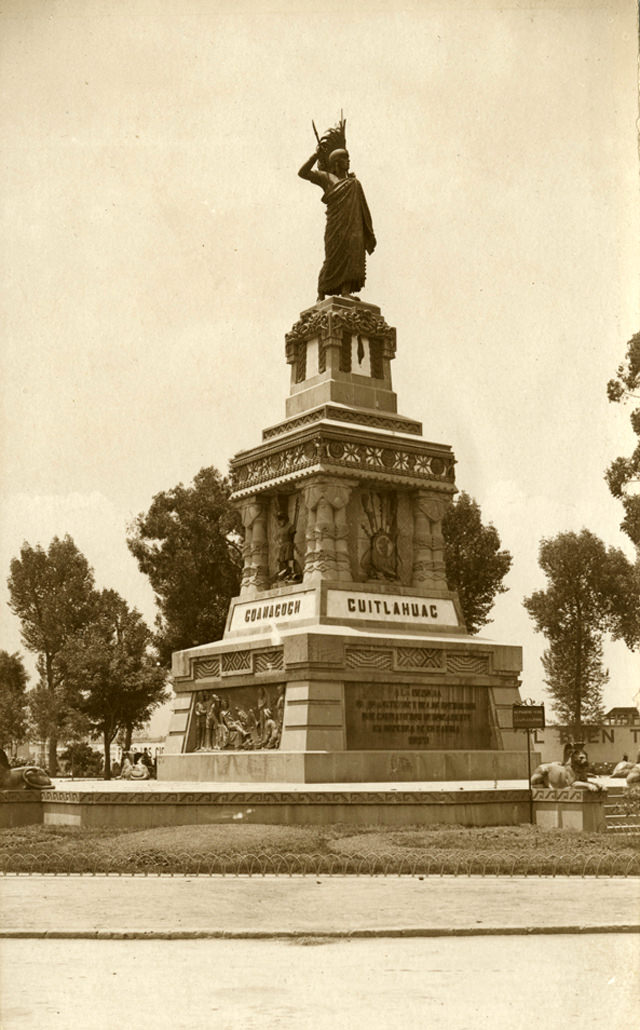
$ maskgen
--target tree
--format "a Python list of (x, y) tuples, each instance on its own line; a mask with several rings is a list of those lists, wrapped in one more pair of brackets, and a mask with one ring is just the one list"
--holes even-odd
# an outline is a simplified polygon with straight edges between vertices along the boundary
[[(607, 470), (605, 477), (612, 495), (621, 501), (624, 513), (624, 518), (621, 527), (640, 553), (640, 492), (629, 492), (629, 488), (640, 484), (640, 406), (632, 411), (630, 418), (632, 428), (638, 439), (638, 444), (630, 457), (619, 457), (614, 460)], [(607, 390), (609, 401), (616, 403), (625, 403), (630, 400), (640, 398), (640, 332), (632, 337), (628, 343), (624, 362), (619, 365), (615, 378), (609, 381)]]
[(78, 741), (69, 745), (62, 753), (60, 757), (66, 764), (72, 778), (76, 776), (85, 777), (95, 777), (100, 773), (103, 763), (101, 754), (84, 741)]
[(26, 687), (28, 678), (21, 656), (17, 653), (11, 654), (1, 649), (0, 654), (0, 746), (8, 748), (11, 753), (15, 753), (17, 745), (23, 741), (26, 735), (27, 723), (26, 711), (27, 705)]
[(450, 589), (457, 590), (466, 624), (469, 633), (475, 633), (490, 621), (489, 615), (498, 594), (506, 592), (503, 580), (512, 565), (512, 558), (509, 552), (501, 549), (500, 535), (492, 524), (483, 525), (479, 504), (466, 493), (462, 492), (443, 518), (442, 528), (445, 544), (444, 553), (447, 579)]
[(148, 512), (137, 517), (128, 531), (127, 543), (141, 570), (149, 577), (160, 613), (156, 621), (157, 630), (156, 639), (161, 661), (169, 665), (172, 652), (218, 639), (223, 632), (230, 600), (239, 590), (241, 569), (240, 528), (239, 516), (229, 503), (230, 486), (214, 467), (202, 469), (195, 477), (192, 485), (185, 487), (181, 484), (154, 497)]
[(79, 630), (90, 618), (95, 601), (93, 571), (68, 534), (61, 540), (55, 536), (46, 551), (40, 546), (32, 547), (25, 541), (20, 552), (20, 557), (12, 560), (8, 582), (11, 610), (20, 618), (22, 639), (26, 647), (37, 655), (40, 678), (34, 703), (43, 737), (48, 739), (48, 765), (51, 775), (57, 771), (57, 745), (67, 714), (59, 662), (59, 656), (69, 637)]
[(543, 658), (546, 680), (553, 698), (553, 706), (559, 717), (568, 722), (573, 732), (579, 734), (583, 723), (601, 715), (602, 687), (609, 677), (602, 665), (602, 642), (604, 633), (633, 642), (633, 619), (627, 619), (629, 611), (640, 611), (634, 568), (621, 550), (607, 547), (597, 536), (585, 529), (580, 534), (566, 532), (540, 542), (539, 563), (548, 580), (547, 590), (536, 591), (522, 602), (535, 623), (536, 631), (544, 633), (549, 643)]
[[(569, 635), (558, 645), (553, 644), (544, 651), (541, 661), (545, 674), (545, 681), (553, 697), (553, 708), (561, 723), (570, 725), (577, 736), (581, 723), (598, 724), (604, 716), (602, 691), (609, 679), (609, 672), (603, 668), (603, 651), (602, 638), (591, 630), (584, 628), (582, 634)], [(576, 715), (575, 670), (581, 662), (584, 680), (590, 687), (582, 693), (581, 708), (578, 719)]]
[(165, 686), (166, 676), (151, 646), (152, 634), (137, 610), (129, 608), (126, 602), (114, 590), (103, 590), (98, 596), (94, 617), (67, 641), (60, 658), (68, 704), (76, 709), (86, 718), (91, 735), (102, 737), (104, 752), (104, 779), (110, 779), (110, 747), (119, 730), (127, 730), (144, 725), (155, 708), (169, 697)]

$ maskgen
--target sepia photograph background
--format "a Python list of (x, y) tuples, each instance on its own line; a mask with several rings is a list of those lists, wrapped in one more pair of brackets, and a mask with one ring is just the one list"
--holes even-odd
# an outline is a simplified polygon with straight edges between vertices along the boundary
[[(153, 624), (154, 594), (125, 545), (126, 527), (154, 497), (212, 464), (224, 472), (233, 453), (258, 444), (262, 428), (283, 419), (288, 382), (283, 335), (314, 300), (323, 251), (324, 213), (320, 191), (296, 175), (315, 147), (312, 118), (321, 134), (345, 112), (351, 168), (364, 186), (378, 242), (361, 298), (378, 306), (399, 337), (392, 373), (400, 413), (422, 421), (425, 439), (454, 447), (457, 486), (475, 498), (513, 556), (513, 566), (483, 637), (524, 646), (523, 696), (548, 702), (540, 659), (544, 644), (522, 606), (522, 597), (545, 585), (536, 559), (541, 538), (585, 527), (631, 556), (631, 546), (619, 529), (623, 511), (602, 478), (611, 460), (635, 447), (627, 410), (607, 402), (606, 388), (640, 323), (639, 286), (637, 10), (633, 0), (505, 3), (468, 2), (267, 2), (183, 0), (9, 0), (0, 7), (3, 303), (0, 548), (0, 648), (22, 651), (18, 622), (6, 607), (9, 565), (24, 540), (47, 547), (53, 536), (69, 533), (94, 568), (98, 587), (114, 587)], [(637, 660), (618, 643), (605, 651), (611, 678), (604, 692), (605, 706), (630, 705), (638, 687)]]

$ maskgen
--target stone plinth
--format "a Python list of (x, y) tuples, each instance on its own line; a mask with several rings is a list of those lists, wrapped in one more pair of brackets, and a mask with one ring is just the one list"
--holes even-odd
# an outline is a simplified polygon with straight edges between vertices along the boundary
[(41, 792), (32, 790), (0, 790), (0, 828), (11, 828), (40, 823), (42, 822), (42, 797)]
[(607, 790), (595, 792), (578, 788), (569, 788), (558, 790), (542, 788), (533, 788), (532, 796), (535, 824), (545, 829), (566, 829), (582, 832), (604, 832), (606, 828), (605, 806), (607, 799)]

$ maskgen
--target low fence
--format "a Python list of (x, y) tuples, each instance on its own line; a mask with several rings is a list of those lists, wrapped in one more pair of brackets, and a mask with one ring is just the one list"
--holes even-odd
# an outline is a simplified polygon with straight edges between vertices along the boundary
[(252, 853), (222, 856), (188, 851), (164, 854), (160, 851), (139, 851), (133, 854), (111, 847), (109, 855), (97, 849), (47, 848), (46, 852), (37, 850), (2, 856), (0, 875), (17, 875), (42, 874), (62, 876), (85, 875), (116, 876), (220, 876), (224, 877), (307, 876), (383, 876), (388, 877), (497, 876), (557, 877), (640, 876), (640, 854), (606, 854), (584, 857), (566, 853), (551, 857), (505, 852), (491, 855), (429, 856), (423, 852), (367, 855), (360, 854), (330, 855), (315, 853)]

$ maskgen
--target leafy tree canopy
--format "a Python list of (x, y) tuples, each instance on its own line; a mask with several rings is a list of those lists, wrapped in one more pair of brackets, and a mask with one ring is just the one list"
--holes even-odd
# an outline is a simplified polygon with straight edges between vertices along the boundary
[(190, 486), (179, 485), (154, 497), (147, 513), (140, 514), (129, 529), (127, 543), (141, 570), (150, 580), (159, 610), (156, 639), (161, 661), (169, 665), (172, 652), (220, 638), (223, 632), (230, 599), (238, 593), (241, 573), (240, 526), (239, 516), (229, 503), (230, 487), (228, 481), (213, 467), (201, 469)]
[(442, 528), (445, 546), (444, 551), (447, 579), (450, 589), (457, 590), (468, 631), (474, 633), (491, 621), (489, 616), (497, 595), (507, 591), (503, 581), (512, 564), (512, 557), (508, 551), (501, 549), (501, 539), (493, 524), (483, 525), (479, 503), (462, 491), (443, 519)]
[(0, 746), (10, 748), (24, 740), (27, 728), (27, 703), (26, 688), (28, 677), (21, 657), (18, 653), (11, 654), (1, 649), (0, 654)]
[[(619, 456), (610, 464), (605, 477), (612, 495), (621, 501), (624, 513), (624, 518), (620, 526), (640, 552), (640, 491), (629, 492), (630, 487), (640, 485), (640, 407), (636, 407), (632, 412), (630, 418), (632, 428), (639, 442), (630, 457)], [(616, 376), (608, 382), (607, 391), (609, 400), (615, 403), (622, 403), (640, 399), (640, 333), (636, 333), (629, 341), (624, 361), (618, 367)]]
[(104, 590), (97, 596), (94, 618), (67, 641), (61, 657), (66, 692), (69, 703), (85, 717), (92, 735), (102, 737), (105, 751), (104, 776), (110, 778), (110, 747), (119, 729), (143, 726), (155, 708), (170, 697), (165, 685), (166, 674), (157, 661), (157, 656), (151, 645), (151, 633), (138, 611), (131, 609), (114, 590)]
[(524, 605), (534, 622), (536, 630), (547, 636), (549, 647), (543, 659), (547, 683), (554, 698), (554, 707), (576, 728), (600, 711), (601, 690), (607, 676), (602, 666), (602, 636), (607, 632), (614, 638), (623, 637), (630, 647), (637, 643), (637, 630), (640, 601), (635, 568), (620, 550), (608, 547), (586, 528), (579, 533), (566, 532), (540, 542), (539, 563), (547, 578), (547, 588), (535, 592), (524, 600)]
[(22, 638), (25, 645), (32, 652), (53, 657), (57, 654), (70, 634), (84, 624), (91, 612), (94, 583), (93, 572), (86, 559), (77, 548), (71, 537), (67, 535), (61, 540), (55, 536), (46, 552), (41, 546), (32, 547), (26, 542), (21, 548), (20, 557), (11, 561), (8, 584), (10, 593), (9, 607), (20, 618)]

